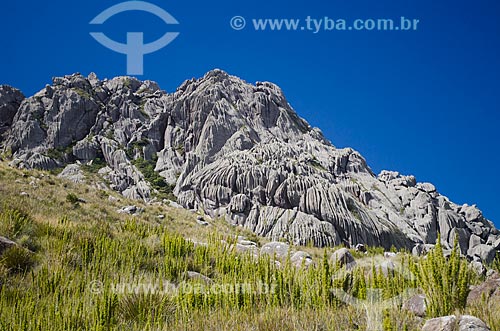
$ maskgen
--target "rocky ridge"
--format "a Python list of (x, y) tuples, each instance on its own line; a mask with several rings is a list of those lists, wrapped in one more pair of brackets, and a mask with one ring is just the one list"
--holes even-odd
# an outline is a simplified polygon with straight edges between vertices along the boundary
[(439, 193), (431, 183), (418, 183), (414, 177), (387, 170), (375, 175), (360, 154), (350, 148), (338, 149), (326, 140), (319, 129), (313, 128), (296, 114), (278, 86), (267, 82), (247, 83), (220, 70), (213, 70), (201, 78), (186, 81), (173, 93), (169, 94), (161, 90), (156, 83), (128, 77), (100, 80), (93, 74), (86, 77), (79, 74), (57, 78), (34, 96), (26, 98), (17, 90), (7, 86), (0, 86), (0, 140), (4, 154), (12, 155), (11, 165), (24, 168), (52, 169), (71, 166), (65, 171), (77, 181), (83, 180), (78, 164), (98, 167), (100, 176), (107, 180), (109, 187), (129, 198), (151, 200), (165, 192), (172, 192), (183, 207), (202, 211), (213, 217), (223, 217), (233, 224), (247, 228), (259, 235), (300, 245), (312, 243), (317, 246), (345, 245), (352, 246), (359, 244), (413, 249), (416, 254), (424, 252), (440, 235), (445, 248), (451, 248), (457, 236), (462, 253), (474, 261), (491, 262), (500, 246), (500, 233), (476, 206), (458, 205)]

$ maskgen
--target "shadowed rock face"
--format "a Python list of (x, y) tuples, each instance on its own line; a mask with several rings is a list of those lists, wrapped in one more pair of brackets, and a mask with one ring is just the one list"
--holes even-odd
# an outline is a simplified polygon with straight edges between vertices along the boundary
[(490, 259), (500, 238), (499, 233), (475, 206), (458, 206), (439, 194), (431, 183), (418, 183), (414, 177), (387, 171), (374, 175), (361, 155), (350, 148), (338, 149), (325, 139), (319, 129), (311, 127), (295, 113), (278, 87), (270, 83), (249, 84), (219, 70), (213, 70), (202, 78), (185, 81), (172, 95), (165, 93), (153, 82), (124, 77), (100, 81), (92, 73), (87, 79), (79, 74), (54, 79), (53, 84), (21, 103), (2, 146), (14, 152), (13, 166), (49, 169), (80, 161), (85, 163), (100, 157), (108, 166), (99, 172), (108, 179), (111, 187), (130, 198), (151, 199), (155, 191), (133, 161), (143, 159), (153, 163), (156, 171), (172, 186), (180, 204), (189, 209), (203, 209), (208, 215), (224, 217), (230, 222), (275, 240), (286, 239), (295, 244), (336, 245), (343, 243), (349, 245), (363, 244), (412, 248), (416, 244), (435, 243), (439, 232), (446, 249), (453, 245), (454, 237), (458, 236), (462, 253), (476, 259)]
[(0, 85), (0, 141), (2, 140), (2, 135), (12, 124), (13, 119), (21, 103), (25, 98), (23, 94), (18, 90), (9, 86), (5, 85)]

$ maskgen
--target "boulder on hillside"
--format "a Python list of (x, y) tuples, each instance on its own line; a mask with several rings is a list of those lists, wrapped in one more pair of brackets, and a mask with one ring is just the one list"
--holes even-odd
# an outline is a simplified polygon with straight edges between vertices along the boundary
[(488, 327), (484, 322), (477, 318), (473, 316), (467, 315), (463, 315), (457, 318), (455, 315), (450, 315), (431, 319), (426, 322), (423, 327), (422, 331), (482, 331), (491, 331)]
[(483, 298), (487, 300), (487, 302), (490, 298), (494, 298), (500, 300), (500, 274), (497, 272), (492, 273), (484, 282), (479, 285), (474, 287), (469, 293), (467, 299), (467, 305), (470, 305), (474, 303), (479, 303)]
[(334, 263), (338, 263), (341, 267), (346, 266), (350, 268), (354, 267), (356, 264), (355, 259), (347, 248), (341, 248), (332, 253), (331, 258), (331, 259)]
[(80, 165), (76, 164), (71, 164), (66, 166), (63, 170), (58, 176), (59, 178), (63, 178), (73, 182), (76, 183), (81, 183), (85, 182), (85, 176), (82, 171)]
[(420, 294), (416, 294), (411, 297), (404, 302), (402, 306), (402, 309), (410, 312), (420, 317), (424, 317), (426, 313), (427, 307), (425, 299), (425, 295)]
[(289, 253), (290, 247), (288, 244), (281, 242), (269, 242), (261, 247), (260, 252), (262, 254), (266, 254), (271, 256), (271, 257), (275, 256), (278, 259), (282, 260), (286, 259)]

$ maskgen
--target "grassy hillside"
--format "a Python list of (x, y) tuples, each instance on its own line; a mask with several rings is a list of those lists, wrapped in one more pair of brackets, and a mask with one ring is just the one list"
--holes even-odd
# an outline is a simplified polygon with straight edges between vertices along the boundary
[[(210, 226), (205, 227), (198, 224), (194, 213), (160, 204), (146, 205), (137, 201), (128, 201), (114, 192), (100, 189), (95, 185), (73, 184), (46, 172), (15, 170), (0, 162), (0, 235), (16, 241), (19, 245), (8, 249), (0, 256), (0, 330), (343, 330), (365, 330), (371, 323), (367, 317), (380, 320), (384, 330), (419, 330), (425, 321), (404, 310), (398, 299), (378, 309), (375, 303), (405, 294), (410, 289), (426, 294), (428, 299), (427, 317), (451, 313), (472, 313), (490, 324), (493, 330), (500, 328), (499, 306), (483, 305), (465, 307), (469, 286), (481, 281), (456, 254), (446, 260), (439, 247), (425, 259), (418, 260), (403, 252), (395, 256), (395, 263), (415, 276), (410, 278), (403, 272), (387, 271), (375, 264), (367, 268), (357, 267), (347, 272), (328, 258), (334, 249), (294, 248), (311, 253), (313, 265), (293, 265), (289, 256), (277, 262), (272, 256), (237, 252), (234, 248), (237, 236), (244, 236), (262, 245), (267, 241), (219, 220), (210, 220)], [(137, 216), (119, 214), (116, 210), (130, 203), (145, 209)], [(337, 295), (338, 291), (367, 304), (351, 305)], [(380, 254), (381, 250), (373, 248), (366, 255), (352, 252), (359, 259)]]

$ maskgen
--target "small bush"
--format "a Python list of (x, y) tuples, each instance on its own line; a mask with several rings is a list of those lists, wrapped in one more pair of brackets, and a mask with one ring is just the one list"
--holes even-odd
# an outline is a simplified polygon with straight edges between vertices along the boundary
[(427, 305), (427, 314), (431, 317), (437, 317), (451, 314), (457, 309), (464, 309), (465, 307), (470, 285), (471, 285), (472, 273), (466, 260), (461, 258), (458, 245), (458, 239), (456, 238), (453, 250), (451, 255), (447, 260), (444, 255), (441, 243), (440, 237), (438, 237), (436, 246), (425, 258), (421, 260), (415, 271), (418, 276), (419, 282), (421, 287), (425, 293)]
[(155, 172), (155, 160), (150, 161), (140, 158), (133, 161), (133, 163), (137, 168), (144, 176), (146, 180), (150, 183), (151, 187), (158, 192), (158, 197), (162, 199), (164, 198), (169, 200), (176, 201), (176, 197), (172, 194), (175, 187), (175, 185), (168, 184), (165, 180), (159, 173)]
[(14, 239), (20, 236), (24, 233), (29, 231), (32, 225), (32, 221), (28, 215), (17, 209), (5, 208), (0, 214), (0, 234), (1, 234), (9, 238)]
[(35, 263), (36, 261), (33, 253), (22, 247), (16, 245), (11, 247), (4, 252), (0, 258), (0, 264), (5, 268), (11, 273), (24, 272), (31, 268)]
[(12, 240), (16, 241), (22, 246), (34, 251), (38, 249), (37, 235), (39, 231), (39, 228), (29, 215), (17, 209), (9, 208), (4, 208), (0, 213), (0, 235), (4, 236)]
[(497, 252), (496, 256), (493, 262), (491, 263), (490, 268), (500, 273), (500, 252)]
[(66, 197), (66, 201), (73, 204), (78, 204), (80, 200), (76, 195), (72, 193), (68, 193)]

